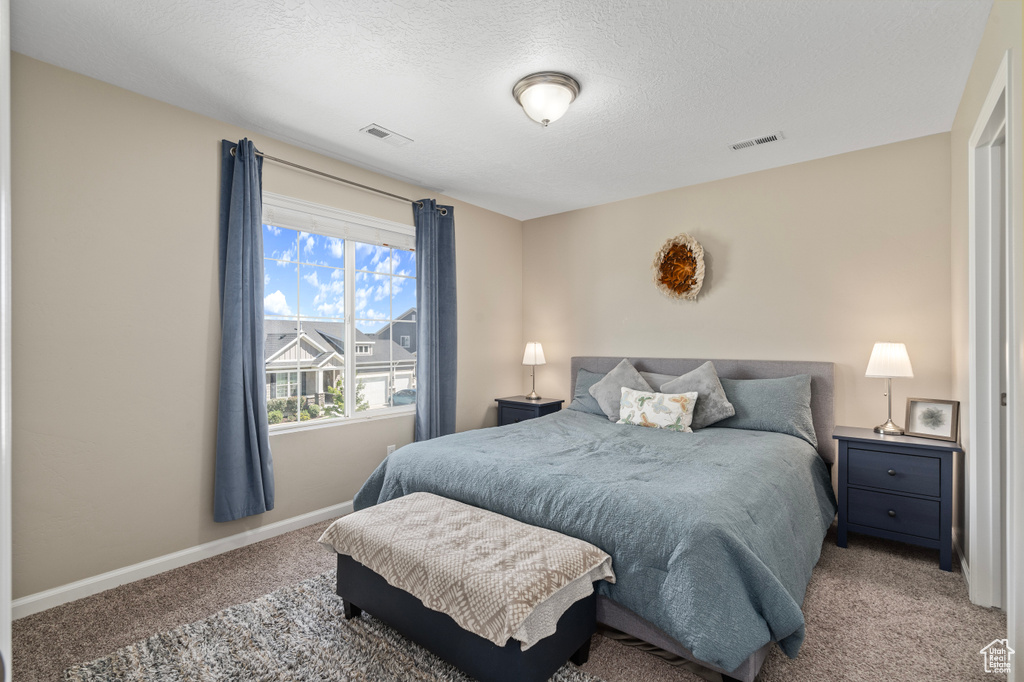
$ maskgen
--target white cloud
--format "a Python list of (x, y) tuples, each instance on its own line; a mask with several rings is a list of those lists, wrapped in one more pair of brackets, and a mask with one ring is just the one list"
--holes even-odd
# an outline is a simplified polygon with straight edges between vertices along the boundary
[(264, 281), (264, 286), (267, 286), (270, 282), (270, 276), (269, 274), (265, 274)]
[(282, 261), (289, 261), (293, 263), (296, 261), (296, 250), (294, 246), (283, 252), (276, 250), (272, 253), (270, 257), (278, 260), (277, 264), (280, 266), (286, 266), (290, 264)]
[[(381, 259), (376, 257), (374, 258), (374, 273), (389, 275), (391, 272), (391, 257)], [(380, 256), (379, 252), (376, 256)]]
[(311, 254), (313, 252), (316, 242), (315, 238), (311, 235), (310, 235), (304, 233), (305, 244), (304, 245), (303, 252), (307, 254)]
[(317, 283), (318, 291), (314, 298), (313, 305), (315, 310), (322, 315), (329, 316), (339, 316), (343, 315), (344, 309), (344, 281), (333, 278), (327, 283)]
[(302, 278), (312, 286), (316, 287), (320, 287), (320, 284), (318, 280), (318, 275), (316, 271), (310, 269), (308, 273)]
[(343, 241), (339, 239), (334, 238), (330, 238), (328, 246), (332, 256), (335, 258), (342, 258), (344, 250), (343, 245)]
[(372, 293), (372, 288), (357, 288), (356, 293), (356, 310), (358, 314), (367, 307), (369, 295)]
[(279, 236), (281, 232), (281, 228), (271, 225), (265, 224), (266, 229), (274, 236)]
[(359, 317), (367, 319), (376, 320), (386, 320), (388, 317), (387, 313), (375, 311), (375, 310), (371, 308), (364, 311), (359, 314)]
[(265, 312), (273, 314), (284, 315), (290, 315), (293, 313), (287, 303), (285, 295), (279, 290), (266, 296), (264, 300), (264, 304)]
[(327, 316), (342, 316), (344, 311), (344, 302), (343, 298), (336, 298), (333, 302), (329, 301), (326, 301), (316, 306), (316, 310), (322, 315)]

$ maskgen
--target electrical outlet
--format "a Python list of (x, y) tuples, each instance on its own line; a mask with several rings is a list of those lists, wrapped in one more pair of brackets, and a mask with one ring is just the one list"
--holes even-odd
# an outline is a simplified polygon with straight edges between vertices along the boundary
[(393, 453), (395, 451), (396, 447), (395, 445), (388, 445), (386, 449), (386, 454), (389, 455)]

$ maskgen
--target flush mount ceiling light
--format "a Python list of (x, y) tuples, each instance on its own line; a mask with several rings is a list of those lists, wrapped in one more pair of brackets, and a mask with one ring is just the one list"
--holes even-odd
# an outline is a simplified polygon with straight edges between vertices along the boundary
[(527, 76), (516, 83), (513, 89), (513, 96), (530, 118), (546, 127), (563, 116), (580, 91), (580, 84), (570, 76), (556, 72), (539, 72)]

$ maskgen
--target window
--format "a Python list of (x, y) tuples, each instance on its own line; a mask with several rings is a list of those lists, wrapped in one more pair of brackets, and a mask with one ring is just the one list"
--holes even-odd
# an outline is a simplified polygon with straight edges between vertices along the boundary
[(268, 396), (275, 398), (285, 398), (297, 396), (298, 384), (298, 372), (277, 372), (268, 375), (268, 379), (274, 387), (274, 391), (268, 391)]
[(269, 424), (273, 425), (350, 418), (361, 412), (369, 414), (414, 410), (416, 355), (408, 350), (409, 336), (403, 336), (404, 344), (396, 343), (391, 331), (400, 317), (404, 332), (415, 324), (416, 266), (413, 231), (410, 227), (264, 193), (264, 270), (265, 360)]
[(406, 335), (400, 336), (400, 345), (404, 348), (408, 349), (410, 345), (410, 336)]

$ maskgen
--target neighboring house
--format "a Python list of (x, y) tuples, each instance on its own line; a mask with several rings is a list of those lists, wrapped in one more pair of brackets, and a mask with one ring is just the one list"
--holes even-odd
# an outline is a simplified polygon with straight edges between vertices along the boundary
[(392, 334), (394, 342), (410, 353), (416, 354), (416, 343), (417, 313), (416, 308), (411, 308), (396, 318), (375, 334), (378, 339), (392, 339)]
[[(321, 405), (332, 401), (326, 390), (342, 378), (344, 366), (344, 347), (345, 325), (340, 322), (303, 321), (299, 323), (293, 320), (264, 319), (267, 399), (302, 396)], [(388, 407), (393, 392), (415, 386), (415, 356), (389, 340), (366, 334), (357, 329), (355, 341), (356, 381), (361, 384), (370, 409)]]

